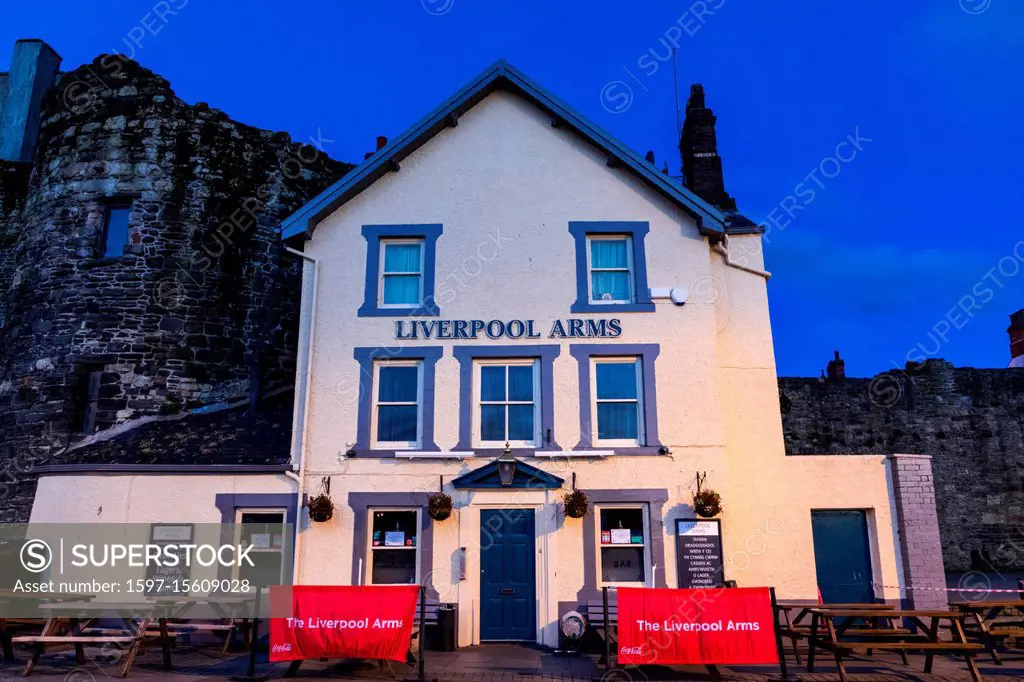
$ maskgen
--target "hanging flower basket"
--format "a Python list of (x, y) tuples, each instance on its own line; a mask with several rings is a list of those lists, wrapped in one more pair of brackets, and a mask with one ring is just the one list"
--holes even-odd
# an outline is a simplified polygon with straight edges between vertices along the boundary
[(331, 519), (333, 515), (334, 507), (333, 503), (328, 495), (324, 493), (320, 493), (308, 499), (308, 510), (310, 518), (316, 522), (325, 522)]
[(428, 513), (431, 518), (436, 521), (443, 521), (449, 518), (452, 512), (452, 498), (448, 495), (444, 493), (436, 493), (431, 495), (428, 500)]
[(587, 512), (589, 503), (586, 494), (580, 490), (573, 490), (565, 494), (564, 501), (564, 510), (566, 517), (573, 518), (583, 518)]
[(700, 491), (693, 496), (693, 504), (695, 513), (699, 516), (705, 518), (710, 518), (716, 516), (721, 513), (722, 509), (721, 504), (721, 498), (719, 494), (712, 489)]

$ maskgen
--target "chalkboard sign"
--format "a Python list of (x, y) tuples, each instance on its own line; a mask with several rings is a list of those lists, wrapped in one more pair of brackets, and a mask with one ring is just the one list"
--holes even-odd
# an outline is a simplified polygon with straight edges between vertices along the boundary
[[(191, 577), (190, 567), (184, 565), (184, 561), (180, 561), (177, 566), (165, 566), (147, 565), (146, 574), (145, 592), (147, 596), (171, 596), (190, 592), (187, 583)], [(157, 545), (183, 545), (192, 544), (194, 532), (194, 524), (151, 524), (150, 544)]]
[(712, 588), (721, 586), (724, 581), (724, 571), (720, 521), (716, 519), (676, 519), (676, 559), (679, 588)]

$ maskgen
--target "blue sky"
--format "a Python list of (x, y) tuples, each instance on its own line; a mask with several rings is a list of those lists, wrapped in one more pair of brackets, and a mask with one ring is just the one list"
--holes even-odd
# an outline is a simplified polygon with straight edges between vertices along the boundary
[[(868, 376), (915, 358), (942, 357), (960, 366), (1001, 367), (1008, 363), (1007, 315), (1024, 306), (1024, 229), (1018, 224), (1024, 203), (1018, 162), (1024, 151), (1023, 4), (1009, 0), (933, 0), (921, 3), (719, 0), (633, 3), (524, 0), (406, 0), (391, 2), (166, 0), (171, 15), (155, 0), (120, 0), (99, 11), (95, 2), (8, 3), (0, 23), (0, 52), (20, 37), (47, 39), (71, 69), (103, 52), (122, 51), (169, 79), (178, 95), (189, 102), (204, 101), (245, 123), (291, 133), (298, 141), (320, 134), (331, 156), (357, 162), (379, 134), (394, 136), (500, 56), (506, 58), (588, 117), (642, 153), (650, 148), (678, 174), (672, 68), (664, 58), (676, 43), (681, 83), (702, 82), (718, 119), (719, 149), (724, 161), (727, 187), (748, 217), (775, 222), (767, 247), (775, 352), (781, 375), (816, 375), (838, 348), (851, 375)], [(837, 145), (850, 135), (860, 142), (839, 149)]]

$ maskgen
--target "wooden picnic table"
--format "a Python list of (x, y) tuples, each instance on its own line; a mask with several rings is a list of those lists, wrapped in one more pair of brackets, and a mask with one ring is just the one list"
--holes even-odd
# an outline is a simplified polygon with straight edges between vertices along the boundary
[[(76, 662), (80, 665), (84, 663), (84, 644), (106, 644), (129, 645), (119, 676), (124, 679), (131, 669), (151, 619), (145, 616), (137, 621), (134, 617), (145, 605), (139, 602), (120, 603), (114, 602), (96, 602), (87, 601), (40, 604), (39, 609), (50, 614), (39, 636), (20, 636), (12, 638), (12, 642), (34, 644), (34, 653), (23, 672), (23, 676), (29, 676), (49, 644), (72, 644), (76, 653)], [(116, 630), (92, 627), (92, 621), (108, 613), (117, 613), (124, 623), (124, 628)], [(68, 633), (63, 635), (57, 633), (65, 623), (68, 627)], [(168, 645), (165, 637), (161, 644), (166, 649)]]
[(1024, 599), (1011, 599), (979, 602), (965, 601), (950, 602), (950, 607), (969, 615), (968, 625), (974, 625), (966, 630), (969, 635), (977, 635), (985, 645), (996, 664), (1001, 665), (1002, 660), (998, 651), (998, 645), (1012, 639), (1016, 645), (1018, 638), (1024, 637)]
[(93, 599), (95, 595), (67, 593), (29, 593), (4, 589), (0, 593), (0, 644), (2, 648), (4, 660), (9, 661), (15, 660), (11, 639), (11, 625), (20, 628), (26, 626), (40, 626), (45, 625), (46, 619), (42, 614), (39, 618), (11, 616), (10, 608), (16, 604), (23, 607), (28, 601), (36, 604), (57, 602), (86, 601)]
[[(924, 673), (931, 673), (935, 653), (963, 656), (973, 681), (981, 682), (982, 678), (973, 657), (978, 651), (984, 649), (983, 645), (968, 642), (962, 624), (968, 614), (952, 611), (906, 610), (886, 608), (870, 609), (837, 609), (810, 608), (811, 621), (807, 670), (813, 673), (815, 649), (825, 649), (833, 654), (842, 682), (848, 681), (843, 659), (856, 654), (868, 655), (875, 650), (901, 652), (904, 656), (908, 652), (925, 654)], [(940, 623), (944, 620), (948, 621), (953, 641), (939, 641)], [(895, 627), (895, 619), (903, 619), (911, 622), (919, 631), (915, 632)]]
[[(842, 603), (822, 604), (803, 602), (781, 601), (775, 604), (778, 612), (777, 621), (777, 628), (781, 636), (785, 637), (790, 639), (793, 653), (797, 664), (802, 664), (797, 642), (801, 639), (808, 639), (811, 633), (811, 625), (807, 621), (813, 609), (844, 610), (881, 610), (890, 611), (895, 609), (895, 605), (872, 603)], [(797, 612), (795, 617), (791, 616), (793, 611)], [(902, 656), (906, 664), (905, 652)], [(784, 622), (779, 622), (779, 615)]]
[[(153, 603), (172, 610), (167, 613), (171, 620), (178, 621), (188, 618), (190, 622), (170, 622), (167, 616), (158, 619), (159, 634), (162, 645), (179, 634), (190, 632), (217, 632), (226, 634), (221, 654), (226, 655), (231, 643), (233, 635), (240, 630), (244, 631), (245, 642), (248, 647), (256, 635), (253, 631), (252, 623), (257, 614), (251, 616), (239, 616), (240, 612), (245, 613), (247, 606), (255, 604), (256, 598), (255, 594), (196, 595), (162, 596), (149, 598)], [(204, 617), (198, 620), (217, 620), (222, 622), (195, 623), (193, 618), (188, 617), (188, 612), (201, 604), (208, 606), (216, 617), (211, 619)], [(172, 669), (169, 646), (163, 646), (163, 662), (165, 669)]]

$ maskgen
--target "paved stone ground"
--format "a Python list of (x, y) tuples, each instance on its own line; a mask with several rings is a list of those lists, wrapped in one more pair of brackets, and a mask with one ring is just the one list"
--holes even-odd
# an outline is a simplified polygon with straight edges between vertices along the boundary
[[(710, 678), (705, 669), (696, 667), (670, 669), (658, 667), (604, 672), (590, 656), (562, 656), (536, 648), (514, 645), (489, 645), (468, 648), (452, 653), (428, 652), (427, 678), (445, 682), (538, 682), (571, 681), (638, 682), (677, 679), (705, 680)], [(244, 675), (248, 657), (235, 653), (223, 658), (216, 655), (216, 648), (183, 645), (173, 651), (174, 671), (162, 671), (159, 648), (150, 648), (138, 658), (131, 675), (132, 679), (193, 682), (230, 679)], [(873, 660), (848, 662), (847, 669), (853, 682), (950, 682), (970, 679), (963, 662), (948, 658), (937, 658), (933, 675), (922, 674), (923, 657), (912, 655), (910, 667), (901, 666), (896, 657), (876, 656)], [(49, 682), (105, 682), (118, 679), (117, 657), (87, 648), (87, 664), (76, 667), (72, 651), (55, 651), (43, 657), (32, 677)], [(295, 679), (299, 681), (332, 679), (374, 681), (415, 678), (416, 669), (394, 663), (395, 678), (372, 663), (332, 663), (306, 662)], [(998, 667), (988, 659), (978, 659), (986, 682), (1024, 681), (1024, 655), (1015, 660)], [(781, 679), (778, 669), (763, 667), (721, 668), (724, 679), (748, 682), (767, 682)], [(813, 675), (797, 664), (789, 656), (790, 678), (802, 682), (837, 682), (835, 666), (819, 665)], [(22, 668), (28, 657), (27, 651), (17, 651), (18, 662), (0, 664), (0, 682), (19, 681)], [(273, 678), (281, 678), (287, 666), (267, 663), (264, 654), (258, 666), (258, 673)]]

